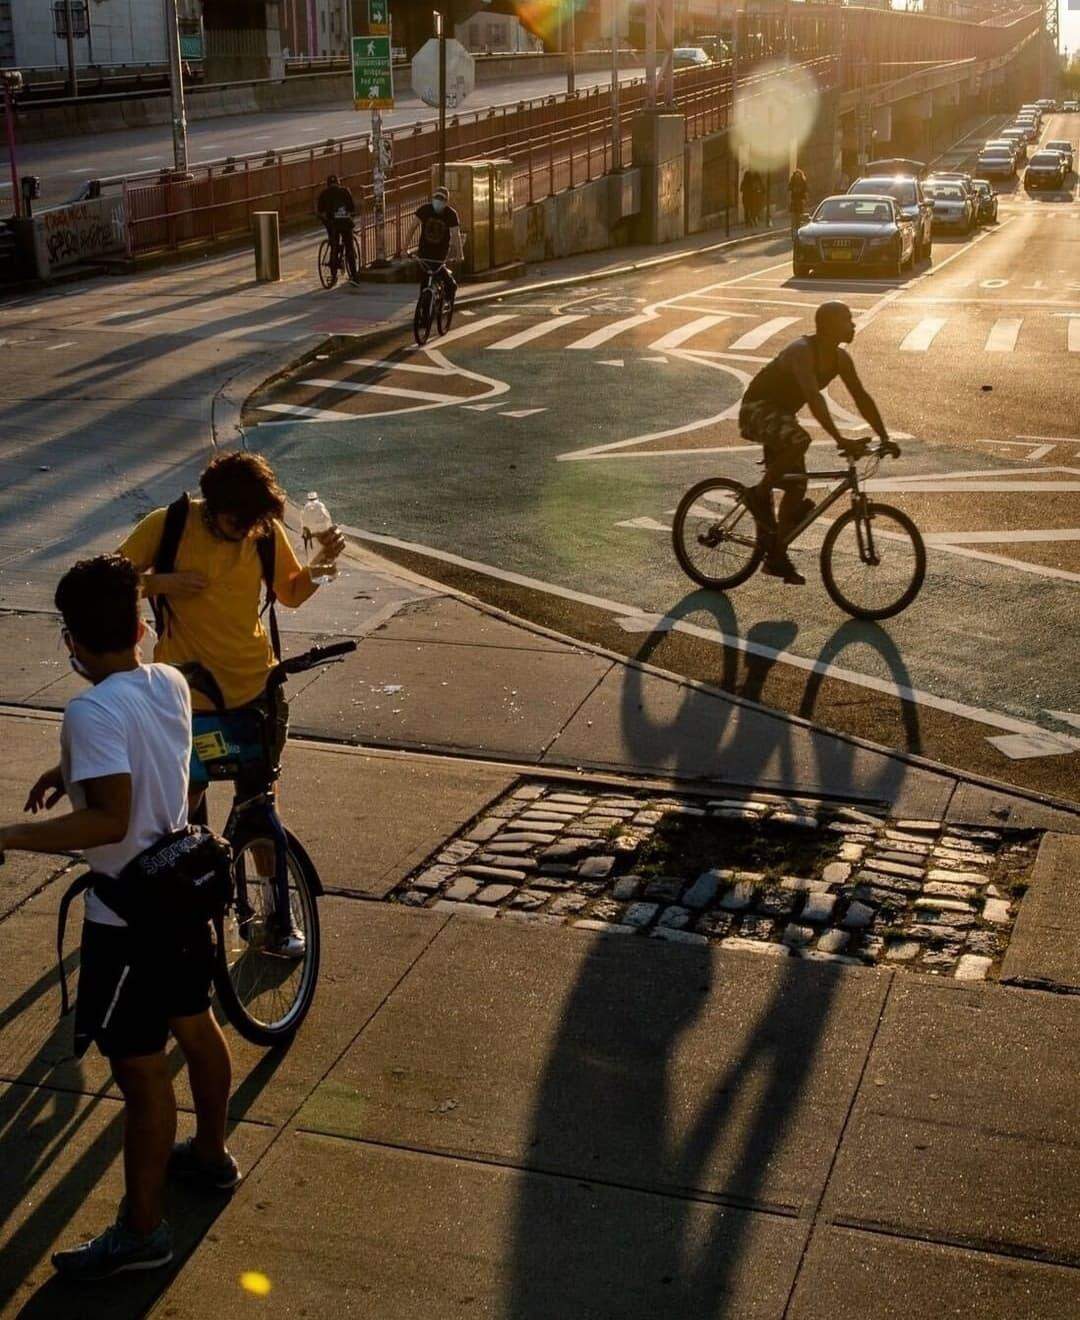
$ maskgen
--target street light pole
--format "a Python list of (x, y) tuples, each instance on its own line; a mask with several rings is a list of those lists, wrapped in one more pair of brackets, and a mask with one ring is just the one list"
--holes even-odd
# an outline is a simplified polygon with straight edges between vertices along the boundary
[(611, 156), (613, 171), (621, 169), (620, 81), (619, 74), (619, 41), (618, 0), (609, 0), (611, 11)]
[(14, 210), (15, 218), (22, 216), (22, 203), (17, 164), (15, 132), (15, 116), (14, 93), (22, 89), (22, 73), (16, 70), (0, 70), (0, 87), (2, 87), (5, 116), (6, 134), (9, 156)]
[(164, 0), (165, 35), (169, 53), (171, 110), (174, 156), (174, 169), (177, 174), (188, 174), (188, 154), (186, 120), (183, 85), (183, 75), (181, 59), (176, 0)]
[(569, 6), (569, 47), (567, 57), (567, 95), (574, 95), (576, 90), (576, 5), (575, 0), (568, 0)]
[(65, 14), (66, 42), (68, 63), (70, 94), (75, 98), (78, 94), (78, 84), (76, 60), (74, 41), (74, 29), (72, 5), (71, 0), (65, 0)]
[(445, 186), (446, 149), (446, 17), (442, 11), (435, 11), (436, 33), (439, 42), (438, 53), (438, 173), (440, 186)]

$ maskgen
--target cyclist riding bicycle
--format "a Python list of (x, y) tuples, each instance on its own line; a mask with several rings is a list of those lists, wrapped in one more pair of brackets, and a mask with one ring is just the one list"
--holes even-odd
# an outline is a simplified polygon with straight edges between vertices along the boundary
[(332, 174), (327, 177), (326, 186), (317, 199), (316, 207), (317, 213), (325, 226), (332, 250), (332, 259), (336, 268), (340, 269), (342, 264), (342, 248), (344, 248), (344, 263), (350, 280), (355, 284), (358, 280), (355, 251), (352, 239), (356, 209), (351, 191), (342, 185), (337, 175)]
[[(747, 494), (746, 503), (770, 541), (763, 572), (796, 586), (805, 582), (783, 547), (783, 542), (813, 505), (807, 498), (805, 455), (812, 441), (795, 416), (804, 405), (845, 454), (856, 455), (864, 442), (844, 439), (834, 423), (822, 391), (839, 375), (861, 415), (884, 442), (889, 436), (876, 404), (863, 385), (844, 346), (854, 340), (855, 328), (850, 307), (840, 302), (826, 302), (815, 311), (815, 334), (801, 336), (786, 347), (751, 380), (742, 401), (738, 421), (741, 436), (763, 446), (764, 476)], [(772, 493), (781, 483), (781, 478), (790, 473), (803, 474), (801, 480), (785, 482), (778, 517), (774, 514)]]
[(421, 263), (421, 286), (425, 282), (427, 274), (422, 263), (442, 263), (436, 277), (442, 284), (445, 299), (452, 301), (457, 289), (456, 281), (445, 263), (448, 259), (459, 260), (463, 253), (459, 216), (455, 209), (449, 205), (449, 192), (444, 186), (434, 190), (431, 201), (424, 204), (416, 211), (406, 247), (411, 250), (417, 235), (416, 254)]

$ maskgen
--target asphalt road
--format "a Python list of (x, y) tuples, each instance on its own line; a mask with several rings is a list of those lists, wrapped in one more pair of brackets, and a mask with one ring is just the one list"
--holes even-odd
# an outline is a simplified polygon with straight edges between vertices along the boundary
[[(900, 279), (793, 279), (786, 238), (586, 286), (527, 290), (463, 311), (449, 337), (414, 352), (404, 331), (310, 362), (251, 401), (247, 421), (294, 491), (316, 485), (340, 521), (389, 541), (388, 552), (542, 621), (891, 745), (1052, 792), (1076, 794), (1080, 723), (1075, 657), (1076, 592), (1080, 582), (1080, 424), (1080, 210), (1074, 177), (1069, 193), (1002, 196), (999, 224), (970, 238), (936, 238), (933, 262)], [(669, 528), (678, 498), (693, 482), (718, 472), (755, 480), (757, 455), (738, 435), (734, 418), (745, 383), (771, 353), (811, 326), (814, 308), (827, 297), (847, 300), (858, 313), (855, 362), (905, 451), (900, 461), (877, 472), (870, 489), (914, 516), (929, 541), (929, 570), (921, 595), (905, 613), (880, 625), (854, 622), (833, 606), (821, 585), (816, 559), (827, 523), (815, 524), (793, 551), (808, 585), (791, 589), (759, 575), (728, 595), (694, 590), (673, 559)], [(836, 386), (830, 391), (842, 424), (857, 424)], [(1048, 124), (1048, 136), (1076, 135), (1065, 116)], [(828, 466), (832, 442), (822, 442), (810, 459)]]
[[(54, 205), (73, 196), (85, 180), (157, 169), (172, 162), (172, 139), (169, 124), (27, 144), (19, 149), (20, 171), (42, 177), (43, 202)], [(189, 159), (194, 164), (233, 155), (321, 142), (328, 138), (370, 130), (370, 114), (349, 108), (331, 109), (324, 106), (307, 110), (232, 116), (188, 122)], [(462, 114), (496, 105), (563, 93), (566, 89), (565, 75), (510, 79), (481, 85), (461, 108)], [(433, 120), (436, 114), (410, 92), (399, 96), (394, 111), (384, 112), (383, 123), (392, 128)], [(584, 88), (611, 82), (609, 73), (578, 73), (577, 87)], [(643, 75), (643, 69), (627, 69), (620, 72), (623, 82)], [(10, 193), (10, 181), (0, 181), (0, 206)]]

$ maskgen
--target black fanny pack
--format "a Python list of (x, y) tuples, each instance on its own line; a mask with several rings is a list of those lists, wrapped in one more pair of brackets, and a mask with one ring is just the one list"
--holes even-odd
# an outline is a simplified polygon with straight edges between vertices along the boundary
[(188, 932), (222, 916), (230, 894), (232, 854), (229, 842), (202, 826), (190, 825), (164, 836), (129, 862), (115, 878), (89, 871), (76, 879), (62, 897), (58, 916), (57, 943), (63, 1016), (70, 1008), (63, 962), (63, 947), (68, 911), (74, 898), (92, 887), (103, 903), (132, 928), (138, 938), (149, 937), (160, 947), (161, 943), (182, 944)]

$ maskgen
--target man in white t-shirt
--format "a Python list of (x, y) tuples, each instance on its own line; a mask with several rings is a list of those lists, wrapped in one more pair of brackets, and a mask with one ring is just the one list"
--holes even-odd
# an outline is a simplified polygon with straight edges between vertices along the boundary
[[(170, 1167), (220, 1191), (236, 1186), (241, 1173), (225, 1145), (226, 1112), (231, 1082), (231, 1062), (226, 1042), (209, 1008), (214, 955), (209, 925), (182, 946), (147, 947), (90, 889), (86, 894), (75, 1027), (77, 1053), (82, 1054), (93, 1039), (108, 1058), (126, 1102), (124, 1148), (127, 1195), (117, 1223), (83, 1246), (53, 1255), (54, 1266), (65, 1276), (82, 1282), (166, 1264), (172, 1259), (172, 1235), (162, 1213), (165, 1178)], [(61, 732), (61, 763), (36, 781), (25, 808), (35, 813), (69, 795), (72, 812), (47, 820), (0, 827), (0, 848), (52, 853), (82, 852), (92, 871), (115, 878), (137, 854), (186, 824), (191, 734), (191, 700), (185, 678), (170, 665), (141, 663), (140, 577), (135, 565), (121, 555), (109, 555), (79, 562), (61, 580), (55, 596), (73, 669), (93, 685), (67, 704)], [(176, 1106), (165, 1050), (170, 1032), (176, 1037), (187, 1060), (198, 1122), (195, 1138), (175, 1146)]]

